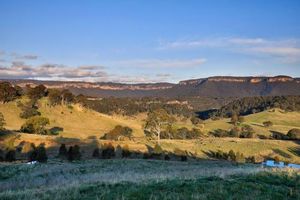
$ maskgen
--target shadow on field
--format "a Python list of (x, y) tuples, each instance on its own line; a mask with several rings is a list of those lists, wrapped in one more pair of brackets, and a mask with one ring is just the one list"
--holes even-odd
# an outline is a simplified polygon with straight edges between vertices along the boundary
[(299, 156), (300, 158), (300, 145), (299, 147), (291, 148), (287, 149), (290, 150), (288, 151), (294, 154), (295, 156)]
[(281, 156), (287, 158), (291, 158), (291, 156), (285, 152), (279, 149), (272, 149), (273, 152), (280, 155)]

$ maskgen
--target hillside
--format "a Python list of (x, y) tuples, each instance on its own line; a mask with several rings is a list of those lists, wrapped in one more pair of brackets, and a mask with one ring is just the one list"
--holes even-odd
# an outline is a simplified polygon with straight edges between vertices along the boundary
[[(72, 106), (59, 106), (51, 107), (47, 106), (47, 99), (45, 98), (39, 101), (39, 110), (43, 116), (50, 118), (49, 128), (57, 126), (63, 128), (63, 132), (56, 136), (29, 134), (15, 132), (5, 136), (2, 143), (4, 145), (12, 144), (17, 147), (21, 142), (32, 142), (36, 144), (45, 143), (49, 150), (50, 157), (57, 155), (57, 150), (61, 143), (81, 145), (85, 152), (85, 157), (91, 157), (91, 153), (95, 147), (108, 142), (112, 142), (115, 146), (127, 144), (131, 150), (145, 152), (150, 147), (154, 147), (156, 141), (147, 140), (143, 132), (143, 127), (145, 114), (141, 114), (131, 117), (116, 115), (112, 116), (98, 113), (94, 111), (83, 108), (74, 103)], [(207, 158), (211, 157), (207, 153), (211, 151), (215, 152), (219, 150), (226, 152), (232, 149), (236, 152), (241, 152), (246, 156), (251, 156), (255, 155), (261, 157), (267, 156), (270, 157), (278, 156), (281, 160), (292, 162), (300, 163), (300, 158), (296, 153), (299, 146), (295, 141), (273, 140), (263, 140), (255, 138), (251, 139), (204, 137), (198, 140), (161, 140), (161, 147), (166, 151), (172, 152), (176, 149), (180, 149), (200, 158)], [(252, 125), (257, 135), (271, 136), (275, 131), (285, 135), (287, 131), (293, 128), (300, 127), (300, 112), (284, 112), (277, 109), (273, 111), (266, 111), (246, 116), (244, 124)], [(19, 111), (16, 101), (0, 105), (0, 112), (2, 112), (6, 121), (6, 129), (18, 131), (25, 120), (19, 118)], [(134, 141), (108, 141), (98, 139), (104, 134), (115, 127), (117, 125), (127, 126), (133, 129)], [(212, 120), (210, 119), (204, 121), (200, 128), (206, 136), (211, 132), (218, 129), (230, 130), (232, 126), (229, 119)], [(197, 127), (188, 120), (178, 120), (174, 126), (177, 127), (186, 127), (190, 129)], [(268, 119), (274, 123), (273, 127), (265, 128), (261, 123)]]
[(300, 79), (286, 76), (264, 77), (242, 77), (220, 76), (212, 77), (197, 79), (181, 81), (177, 84), (167, 83), (132, 84), (114, 83), (107, 83), (71, 82), (49, 81), (27, 80), (7, 80), (22, 87), (29, 85), (34, 85), (43, 84), (49, 88), (63, 88), (68, 89), (76, 94), (81, 94), (99, 97), (107, 97), (111, 96), (120, 97), (141, 97), (150, 96), (174, 98), (175, 97), (193, 97), (197, 96), (208, 97), (235, 97), (258, 96), (294, 95), (300, 95)]

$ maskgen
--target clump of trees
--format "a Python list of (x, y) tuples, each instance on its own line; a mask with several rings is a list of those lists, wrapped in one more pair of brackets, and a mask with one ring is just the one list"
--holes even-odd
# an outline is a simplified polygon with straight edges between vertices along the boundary
[(52, 106), (59, 105), (66, 105), (71, 103), (75, 101), (75, 97), (70, 91), (66, 89), (62, 90), (54, 89), (50, 89), (48, 95), (49, 100), (49, 104)]
[(116, 127), (110, 131), (103, 136), (102, 135), (101, 139), (112, 140), (120, 140), (129, 139), (133, 136), (132, 135), (133, 130), (130, 128), (126, 126), (116, 125), (118, 126), (114, 126)]
[(177, 139), (181, 140), (188, 139), (197, 139), (204, 136), (204, 135), (200, 129), (194, 128), (190, 130), (185, 127), (180, 128), (176, 129), (171, 128), (173, 127), (168, 127), (168, 128), (161, 132), (161, 134), (160, 138), (163, 139)]
[(19, 116), (22, 118), (27, 119), (34, 116), (38, 116), (42, 114), (38, 111), (37, 101), (35, 100), (31, 100), (25, 104), (20, 103), (19, 102), (18, 107), (20, 107), (22, 111)]
[(13, 86), (11, 83), (7, 82), (0, 82), (0, 102), (3, 103), (3, 104), (14, 100), (21, 96), (23, 92), (22, 88), (18, 86)]
[(43, 97), (47, 96), (48, 92), (47, 88), (43, 85), (41, 84), (37, 86), (33, 88), (32, 89), (29, 85), (27, 88), (27, 96), (32, 100), (37, 100)]
[(199, 116), (204, 119), (218, 117), (231, 117), (232, 113), (236, 113), (238, 115), (242, 116), (251, 114), (264, 111), (270, 109), (275, 108), (279, 108), (283, 110), (290, 111), (300, 111), (300, 96), (260, 96), (258, 97), (247, 97), (235, 100), (220, 108), (221, 109), (199, 112)]
[(22, 125), (20, 130), (23, 132), (28, 133), (38, 134), (45, 135), (49, 133), (45, 127), (50, 124), (50, 122), (48, 118), (37, 116), (35, 116), (30, 118)]
[(236, 153), (232, 150), (231, 150), (227, 153), (228, 152), (224, 152), (220, 150), (219, 150), (215, 152), (211, 152), (210, 155), (215, 158), (220, 159), (228, 160), (229, 161), (233, 161), (239, 163), (245, 163), (246, 161), (246, 159), (244, 155), (242, 154), (244, 153), (236, 152)]
[(216, 137), (230, 137), (247, 138), (253, 138), (255, 136), (255, 132), (253, 128), (249, 125), (244, 125), (240, 127), (239, 126), (235, 126), (230, 130), (229, 131), (221, 129), (217, 129), (209, 133)]

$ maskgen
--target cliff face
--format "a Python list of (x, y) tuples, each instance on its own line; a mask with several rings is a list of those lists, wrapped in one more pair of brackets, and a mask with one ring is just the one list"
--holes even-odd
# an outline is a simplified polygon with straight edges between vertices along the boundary
[(29, 85), (34, 86), (39, 84), (43, 84), (49, 88), (66, 88), (77, 94), (82, 94), (99, 97), (111, 96), (122, 97), (142, 97), (147, 96), (170, 97), (172, 98), (177, 97), (202, 96), (215, 97), (235, 97), (279, 95), (300, 95), (300, 78), (294, 78), (287, 76), (263, 77), (242, 77), (220, 76), (212, 77), (180, 81), (178, 84), (164, 83), (134, 84), (108, 83), (71, 82), (49, 81), (25, 80), (8, 80), (15, 84), (19, 85), (22, 87)]

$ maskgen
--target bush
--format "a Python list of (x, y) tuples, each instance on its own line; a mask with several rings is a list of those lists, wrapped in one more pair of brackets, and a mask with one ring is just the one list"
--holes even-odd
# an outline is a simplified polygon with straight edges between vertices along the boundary
[(115, 150), (114, 146), (110, 143), (106, 144), (104, 144), (102, 152), (102, 158), (107, 159), (109, 159), (115, 156)]
[(5, 160), (9, 162), (12, 162), (16, 160), (16, 151), (14, 150), (10, 150), (6, 153), (5, 158)]
[(295, 128), (290, 130), (289, 130), (287, 134), (287, 136), (290, 138), (288, 139), (295, 140), (300, 140), (300, 129)]
[(107, 133), (102, 137), (99, 139), (114, 140), (120, 140), (120, 138), (125, 137), (125, 138), (129, 138), (129, 140), (132, 136), (132, 129), (128, 127), (125, 127), (118, 125), (113, 129)]
[(50, 124), (50, 122), (48, 118), (37, 116), (35, 116), (29, 119), (22, 125), (21, 130), (22, 132), (29, 133), (41, 134), (43, 135), (47, 134), (47, 130), (45, 128), (46, 125)]
[(255, 131), (254, 130), (251, 126), (247, 125), (243, 126), (241, 131), (240, 138), (253, 138), (254, 136)]
[(221, 129), (217, 129), (212, 132), (209, 133), (216, 137), (227, 137), (229, 135), (228, 132), (228, 131)]
[(40, 116), (41, 114), (34, 105), (31, 105), (31, 103), (27, 103), (29, 104), (21, 107), (22, 111), (19, 116), (21, 117), (19, 118), (27, 119), (34, 116)]
[(273, 123), (270, 121), (266, 121), (264, 122), (263, 123), (264, 127), (269, 127), (273, 126)]

